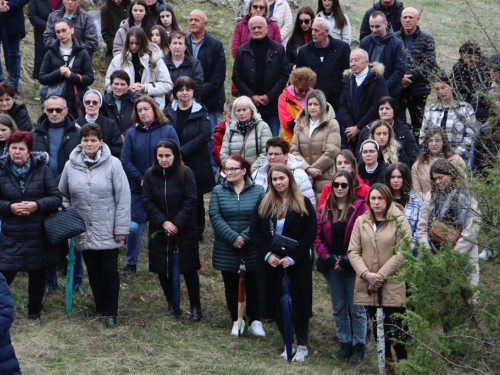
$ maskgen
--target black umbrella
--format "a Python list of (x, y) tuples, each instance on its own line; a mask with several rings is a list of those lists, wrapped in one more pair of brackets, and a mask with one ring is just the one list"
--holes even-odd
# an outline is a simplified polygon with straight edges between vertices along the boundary
[[(174, 312), (174, 316), (178, 317), (181, 315), (180, 304), (180, 257), (179, 250), (175, 242), (173, 253), (173, 264), (172, 287), (172, 305)], [(174, 240), (175, 236), (171, 239)]]

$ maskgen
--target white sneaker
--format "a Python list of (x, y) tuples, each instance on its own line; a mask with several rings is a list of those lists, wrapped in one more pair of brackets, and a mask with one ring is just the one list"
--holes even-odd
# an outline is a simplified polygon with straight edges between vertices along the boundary
[(254, 320), (250, 325), (248, 328), (248, 331), (254, 335), (257, 336), (261, 337), (265, 337), (265, 332), (263, 329), (262, 323), (259, 321), (258, 320)]
[[(294, 357), (297, 351), (297, 348), (295, 344), (293, 344), (292, 347), (292, 358)], [(284, 352), (279, 356), (285, 360), (287, 360), (287, 356), (286, 347), (285, 345), (285, 348)]]
[(306, 359), (308, 355), (308, 351), (307, 347), (300, 345), (297, 348), (296, 354), (295, 355), (292, 360), (293, 361), (302, 362)]
[[(238, 323), (239, 322), (235, 321), (232, 328), (231, 335), (235, 336), (239, 336), (238, 331)], [(241, 334), (243, 334), (245, 326), (245, 321), (242, 322)]]
[(497, 256), (497, 251), (493, 250), (494, 251), (484, 250), (479, 254), (478, 258), (486, 261)]

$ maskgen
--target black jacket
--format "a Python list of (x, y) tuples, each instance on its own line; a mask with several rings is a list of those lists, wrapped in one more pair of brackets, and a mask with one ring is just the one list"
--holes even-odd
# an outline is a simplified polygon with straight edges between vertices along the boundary
[(2, 349), (0, 353), (0, 373), (4, 375), (16, 375), (21, 374), (20, 366), (13, 347), (11, 340), (10, 332), (9, 332), (13, 322), (15, 313), (14, 308), (14, 303), (9, 286), (4, 276), (0, 273), (0, 315), (2, 318), (0, 321), (0, 327), (2, 334), (0, 337), (0, 346)]
[(288, 41), (286, 45), (286, 54), (290, 70), (295, 64), (296, 64), (299, 50), (302, 46), (306, 44), (305, 38), (302, 36), (300, 40), (300, 47), (298, 48), (294, 48), (291, 43), (291, 37)]
[(335, 110), (338, 110), (340, 98), (342, 91), (342, 72), (349, 68), (350, 47), (346, 42), (332, 38), (329, 34), (329, 44), (327, 48), (326, 54), (322, 62), (316, 51), (317, 50), (312, 40), (300, 48), (297, 59), (296, 67), (308, 67), (317, 74), (317, 80), (314, 88), (324, 91), (327, 100)]
[(57, 41), (49, 46), (49, 49), (44, 58), (39, 73), (39, 82), (44, 85), (56, 84), (67, 79), (66, 90), (63, 96), (66, 101), (70, 113), (77, 118), (77, 111), (75, 105), (75, 100), (74, 87), (75, 85), (81, 102), (83, 102), (83, 94), (87, 91), (89, 86), (94, 82), (94, 77), (92, 61), (84, 47), (76, 38), (73, 38), (73, 47), (69, 62), (74, 58), (71, 68), (71, 74), (69, 78), (65, 78), (60, 72), (60, 67), (66, 64), (59, 50), (60, 42)]
[[(226, 75), (226, 60), (223, 45), (221, 41), (205, 31), (204, 40), (199, 50), (197, 58), (200, 62), (203, 70), (204, 82), (201, 92), (201, 103), (206, 107), (209, 112), (217, 111), (222, 112), (225, 101), (225, 94), (224, 83)], [(187, 48), (191, 56), (193, 56), (192, 43), (192, 37), (190, 33), (188, 36)]]
[(133, 108), (135, 101), (142, 95), (129, 90), (121, 96), (121, 106), (119, 112), (112, 92), (108, 92), (104, 97), (102, 106), (100, 109), (100, 113), (107, 117), (117, 125), (121, 133), (121, 134), (125, 134), (128, 129), (132, 127), (134, 123), (132, 119)]
[(14, 102), (12, 107), (8, 112), (9, 116), (13, 118), (16, 124), (19, 131), (27, 131), (31, 132), (33, 128), (32, 124), (27, 108), (25, 104), (18, 104)]
[(388, 7), (383, 6), (379, 0), (374, 6), (368, 10), (366, 12), (364, 16), (360, 30), (360, 36), (359, 40), (361, 40), (365, 37), (371, 34), (371, 30), (369, 24), (369, 18), (372, 13), (376, 11), (382, 11), (386, 16), (389, 23), (392, 27), (395, 32), (400, 30), (402, 26), (400, 20), (402, 12), (404, 9), (403, 3), (396, 0), (392, 6)]
[(410, 96), (422, 96), (429, 95), (431, 91), (430, 77), (434, 70), (436, 64), (435, 45), (434, 39), (431, 35), (424, 32), (417, 25), (417, 30), (412, 36), (409, 50), (406, 50), (405, 45), (405, 34), (402, 28), (394, 34), (401, 40), (405, 54), (408, 58), (407, 70), (405, 74), (411, 75), (412, 83), (403, 91)]
[(489, 81), (489, 68), (484, 58), (481, 58), (475, 68), (470, 69), (467, 63), (461, 58), (453, 67), (452, 76), (453, 77), (454, 91), (458, 96), (459, 100), (466, 101), (467, 103), (471, 103), (473, 97), (478, 90), (484, 93), (488, 93)]
[(349, 69), (344, 72), (342, 92), (340, 100), (340, 114), (342, 122), (345, 128), (350, 127), (355, 125), (360, 130), (365, 126), (378, 118), (378, 103), (381, 97), (389, 95), (386, 82), (383, 76), (384, 68), (382, 64), (376, 63), (369, 66), (370, 71), (365, 79), (363, 87), (361, 91), (360, 112), (363, 115), (357, 124), (355, 123), (354, 118), (352, 100), (352, 85), (356, 84), (355, 77)]
[(270, 103), (265, 106), (258, 106), (259, 113), (263, 116), (278, 116), (278, 98), (286, 86), (289, 76), (288, 64), (284, 47), (279, 43), (269, 39), (269, 47), (266, 60), (264, 78), (264, 82), (256, 82), (256, 68), (254, 55), (250, 41), (239, 47), (234, 61), (232, 78), (233, 82), (240, 94), (250, 97), (254, 95), (257, 87), (271, 99)]
[(24, 7), (28, 2), (30, 0), (12, 0), (8, 2), (9, 8), (8, 12), (2, 13), (2, 18), (0, 18), (0, 22), (5, 24), (0, 26), (5, 28), (7, 36), (11, 36), (19, 38), (23, 38), (26, 34), (25, 25), (24, 11)]
[(146, 172), (144, 176), (142, 203), (149, 218), (149, 235), (159, 230), (163, 231), (162, 225), (164, 221), (170, 221), (179, 228), (176, 236), (168, 237), (163, 233), (156, 235), (154, 239), (149, 239), (149, 271), (162, 274), (172, 275), (173, 265), (173, 250), (178, 247), (180, 258), (180, 273), (182, 274), (200, 269), (199, 250), (199, 244), (197, 236), (193, 234), (197, 231), (196, 216), (197, 190), (193, 172), (187, 167), (183, 165), (184, 175), (184, 183), (178, 186), (176, 178), (170, 168), (166, 168), (164, 176), (154, 176), (150, 167)]
[[(10, 155), (0, 160), (0, 215), (2, 219), (2, 241), (0, 251), (0, 267), (2, 271), (30, 271), (46, 269), (57, 264), (59, 260), (59, 253), (56, 247), (48, 245), (45, 239), (43, 221), (50, 213), (54, 213), (62, 203), (62, 195), (58, 188), (57, 182), (46, 163), (48, 159), (31, 155), (31, 165), (24, 181), (24, 193), (22, 192), (19, 178), (12, 173)], [(38, 209), (28, 216), (17, 216), (11, 212), (10, 207), (12, 203), (18, 203), (23, 201), (35, 201), (38, 205)]]
[[(100, 126), (102, 130), (102, 134), (103, 142), (107, 144), (110, 149), (112, 155), (119, 159), (120, 159), (121, 155), (121, 151), (123, 144), (123, 140), (120, 131), (117, 126), (112, 120), (108, 118), (103, 115), (99, 115), (96, 120), (96, 124)], [(81, 127), (87, 123), (84, 115), (81, 117), (75, 120), (74, 125)]]
[[(184, 60), (179, 67), (175, 66), (171, 59), (171, 52), (168, 52), (168, 54), (162, 57), (163, 60), (169, 71), (171, 80), (174, 83), (181, 76), (187, 76), (193, 79), (195, 86), (195, 90), (194, 97), (196, 101), (200, 102), (201, 98), (201, 89), (203, 85), (204, 81), (203, 69), (199, 61), (195, 58), (187, 54), (185, 54)], [(169, 91), (166, 95), (166, 102), (164, 103), (169, 103), (169, 99), (173, 92)]]
[(58, 0), (57, 8), (53, 10), (50, 0), (30, 0), (28, 6), (28, 17), (30, 22), (34, 28), (34, 37), (35, 59), (32, 77), (37, 80), (39, 72), (44, 56), (48, 50), (45, 46), (44, 41), (43, 34), (46, 28), (47, 19), (52, 12), (63, 7), (63, 0)]

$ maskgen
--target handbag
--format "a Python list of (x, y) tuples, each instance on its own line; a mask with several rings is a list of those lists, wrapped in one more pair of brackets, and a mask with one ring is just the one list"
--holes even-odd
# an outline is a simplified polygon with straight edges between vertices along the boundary
[(275, 233), (274, 225), (271, 219), (270, 220), (271, 233), (273, 237), (271, 247), (272, 251), (281, 255), (286, 256), (290, 253), (290, 251), (296, 250), (299, 246), (299, 242), (291, 238)]
[(39, 88), (39, 94), (41, 103), (44, 103), (49, 97), (53, 96), (64, 97), (65, 90), (66, 90), (67, 81), (65, 78), (64, 80), (55, 84), (47, 85), (41, 85)]
[(459, 238), (460, 238), (461, 232), (452, 226), (445, 223), (445, 222), (438, 220), (434, 220), (429, 228), (428, 234), (430, 238), (434, 240), (439, 243), (441, 243), (444, 241), (443, 234), (449, 243), (456, 244)]
[(71, 206), (66, 208), (64, 207), (55, 213), (51, 214), (44, 220), (45, 236), (48, 242), (52, 245), (69, 239), (86, 231), (86, 226), (84, 220), (75, 208)]

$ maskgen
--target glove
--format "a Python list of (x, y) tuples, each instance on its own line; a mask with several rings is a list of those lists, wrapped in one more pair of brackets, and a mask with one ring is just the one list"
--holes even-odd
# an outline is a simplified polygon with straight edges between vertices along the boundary
[(291, 120), (287, 125), (289, 129), (289, 130), (293, 132), (294, 130), (295, 124), (296, 126), (295, 120)]

